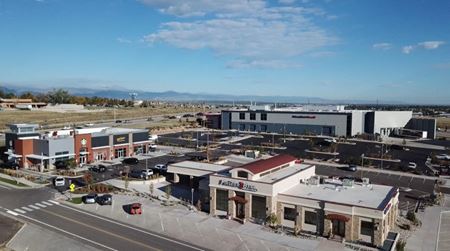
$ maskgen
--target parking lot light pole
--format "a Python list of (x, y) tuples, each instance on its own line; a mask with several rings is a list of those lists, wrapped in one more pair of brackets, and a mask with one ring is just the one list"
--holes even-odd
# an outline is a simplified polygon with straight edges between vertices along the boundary
[(191, 202), (192, 206), (194, 206), (193, 202), (193, 198), (194, 188), (191, 188)]

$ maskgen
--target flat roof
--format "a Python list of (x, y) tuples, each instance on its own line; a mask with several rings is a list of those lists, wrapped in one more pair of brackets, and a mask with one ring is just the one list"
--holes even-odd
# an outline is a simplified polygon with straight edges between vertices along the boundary
[(267, 183), (273, 183), (290, 176), (301, 171), (309, 168), (313, 166), (314, 165), (304, 164), (294, 164), (277, 171), (274, 172), (263, 176), (259, 179), (255, 180), (255, 181)]
[(181, 162), (176, 163), (169, 165), (171, 166), (179, 168), (194, 169), (204, 171), (208, 171), (212, 173), (217, 172), (227, 169), (231, 168), (228, 166), (216, 164), (205, 163), (201, 162), (189, 161), (183, 161)]
[(91, 133), (93, 134), (93, 136), (112, 135), (116, 135), (132, 133), (137, 132), (148, 132), (147, 130), (143, 129), (125, 128), (104, 128), (104, 129), (98, 132)]
[(353, 187), (348, 187), (342, 186), (342, 181), (331, 180), (327, 179), (324, 184), (314, 185), (309, 185), (302, 183), (300, 183), (288, 190), (279, 194), (290, 196), (329, 202), (339, 204), (346, 204), (355, 206), (366, 207), (380, 210), (384, 209), (387, 203), (394, 194), (396, 190), (395, 187), (380, 185), (370, 184), (366, 186), (361, 183), (354, 183)]

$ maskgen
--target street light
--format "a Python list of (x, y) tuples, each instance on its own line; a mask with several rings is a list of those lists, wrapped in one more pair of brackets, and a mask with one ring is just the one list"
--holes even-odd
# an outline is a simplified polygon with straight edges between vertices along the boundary
[(194, 188), (191, 188), (191, 202), (192, 206), (194, 206), (193, 202), (193, 198)]

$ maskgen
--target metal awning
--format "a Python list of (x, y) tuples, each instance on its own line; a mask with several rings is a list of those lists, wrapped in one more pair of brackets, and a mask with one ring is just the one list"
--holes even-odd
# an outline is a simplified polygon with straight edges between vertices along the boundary
[(5, 152), (3, 153), (9, 156), (9, 157), (13, 157), (18, 158), (22, 157), (22, 155), (20, 155), (13, 153), (9, 152)]
[(244, 204), (248, 202), (245, 198), (238, 196), (232, 196), (234, 197), (230, 197), (229, 200), (232, 200), (238, 203), (240, 203)]
[(75, 156), (75, 154), (66, 154), (62, 155), (48, 156), (32, 154), (28, 155), (25, 156), (28, 158), (42, 160), (46, 160), (59, 158), (70, 157)]
[(78, 153), (81, 155), (82, 154), (89, 154), (91, 153), (85, 151), (83, 152)]

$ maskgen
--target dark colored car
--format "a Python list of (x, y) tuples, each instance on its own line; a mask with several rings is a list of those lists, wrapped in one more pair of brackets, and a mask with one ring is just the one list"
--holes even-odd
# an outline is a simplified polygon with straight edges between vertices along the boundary
[(68, 167), (67, 162), (65, 161), (56, 161), (54, 164), (55, 168), (58, 169), (67, 169)]
[(347, 171), (356, 172), (357, 170), (357, 166), (353, 164), (349, 164), (348, 166), (345, 166), (340, 169)]
[(137, 158), (133, 158), (133, 157), (131, 158), (126, 158), (121, 162), (124, 164), (135, 165), (139, 163), (139, 160)]
[(88, 169), (91, 171), (101, 173), (105, 172), (108, 169), (103, 165), (99, 165), (97, 166), (93, 166)]
[(181, 117), (187, 118), (190, 117), (194, 117), (194, 115), (190, 114), (185, 114)]
[(88, 204), (95, 204), (97, 199), (97, 195), (96, 193), (92, 193), (82, 197), (82, 199), (83, 203)]
[(99, 205), (112, 205), (112, 195), (110, 194), (103, 194), (105, 195), (98, 196), (96, 200)]
[(148, 175), (141, 170), (133, 170), (127, 174), (129, 175), (127, 176), (137, 179), (147, 179), (148, 177)]
[(140, 203), (133, 203), (131, 206), (130, 210), (130, 214), (134, 215), (137, 214), (142, 214), (142, 204)]
[(115, 123), (122, 123), (122, 120), (116, 120)]
[(15, 162), (9, 161), (10, 162), (6, 162), (2, 164), (1, 165), (2, 168), (10, 169), (14, 169), (19, 168), (19, 164)]

